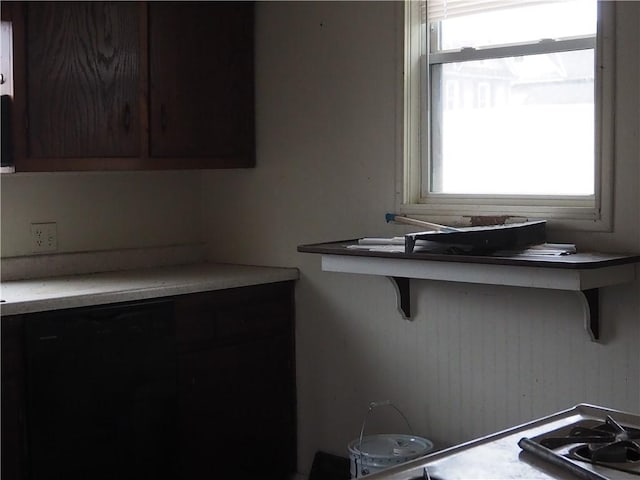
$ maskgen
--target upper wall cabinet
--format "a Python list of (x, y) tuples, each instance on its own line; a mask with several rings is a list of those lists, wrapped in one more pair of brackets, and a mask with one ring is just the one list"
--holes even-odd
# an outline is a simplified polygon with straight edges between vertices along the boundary
[(153, 157), (203, 156), (233, 159), (239, 156), (247, 159), (253, 157), (254, 117), (253, 113), (254, 103), (253, 80), (253, 10), (247, 7), (225, 2), (172, 3), (158, 2), (149, 4), (150, 123), (150, 152)]
[(70, 3), (45, 2), (29, 4), (26, 29), (27, 47), (26, 63), (27, 71), (27, 148), (29, 156), (37, 158), (66, 158), (139, 156), (140, 119), (139, 96), (140, 57), (138, 8), (135, 3), (74, 2)]
[(16, 171), (105, 170), (251, 167), (255, 165), (253, 4), (247, 2), (25, 2), (11, 5), (15, 55), (14, 70), (15, 80), (13, 118)]

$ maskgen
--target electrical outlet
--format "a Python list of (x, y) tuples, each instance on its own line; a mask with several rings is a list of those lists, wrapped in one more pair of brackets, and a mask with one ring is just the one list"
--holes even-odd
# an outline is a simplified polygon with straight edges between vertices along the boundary
[(32, 252), (36, 253), (57, 251), (57, 224), (53, 221), (48, 223), (31, 223), (31, 242)]

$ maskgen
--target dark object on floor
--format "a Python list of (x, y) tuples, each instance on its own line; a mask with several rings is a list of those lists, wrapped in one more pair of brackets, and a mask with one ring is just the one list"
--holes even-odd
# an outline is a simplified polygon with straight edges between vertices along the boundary
[(350, 462), (348, 458), (342, 457), (324, 452), (318, 451), (315, 455), (310, 474), (309, 480), (350, 480)]

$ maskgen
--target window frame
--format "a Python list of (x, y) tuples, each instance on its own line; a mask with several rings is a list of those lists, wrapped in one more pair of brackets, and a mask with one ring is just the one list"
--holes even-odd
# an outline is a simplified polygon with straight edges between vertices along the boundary
[(468, 225), (484, 222), (477, 217), (508, 218), (508, 222), (538, 219), (547, 220), (550, 227), (560, 229), (594, 231), (612, 231), (613, 223), (614, 128), (615, 36), (615, 2), (598, 0), (598, 29), (595, 44), (595, 187), (593, 196), (489, 195), (470, 195), (431, 193), (423, 195), (423, 184), (428, 181), (428, 164), (430, 117), (428, 98), (429, 72), (427, 54), (427, 29), (422, 26), (422, 1), (406, 0), (402, 5), (403, 36), (402, 65), (403, 80), (400, 110), (402, 114), (401, 129), (402, 147), (397, 167), (396, 212), (448, 225)]

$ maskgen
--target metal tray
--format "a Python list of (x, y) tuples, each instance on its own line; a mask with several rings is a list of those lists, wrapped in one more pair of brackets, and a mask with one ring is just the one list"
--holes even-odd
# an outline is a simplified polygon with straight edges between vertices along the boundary
[[(578, 404), (572, 408), (511, 428), (430, 454), (372, 475), (370, 480), (410, 480), (423, 478), (423, 471), (426, 466), (432, 479), (462, 480), (491, 478), (552, 479), (573, 480), (577, 478), (574, 474), (554, 465), (542, 463), (535, 457), (519, 448), (518, 441), (524, 437), (535, 438), (556, 430), (587, 420), (604, 421), (606, 415), (610, 415), (623, 424), (633, 426), (638, 425), (638, 415), (589, 404)], [(613, 478), (617, 480), (637, 477), (622, 474)], [(594, 467), (585, 464), (587, 469)]]
[(412, 253), (418, 240), (426, 240), (450, 245), (466, 253), (479, 254), (486, 254), (500, 250), (512, 250), (523, 249), (529, 246), (546, 242), (546, 221), (539, 221), (480, 227), (467, 227), (461, 228), (456, 231), (444, 231), (440, 232), (434, 231), (405, 234), (405, 253)]

